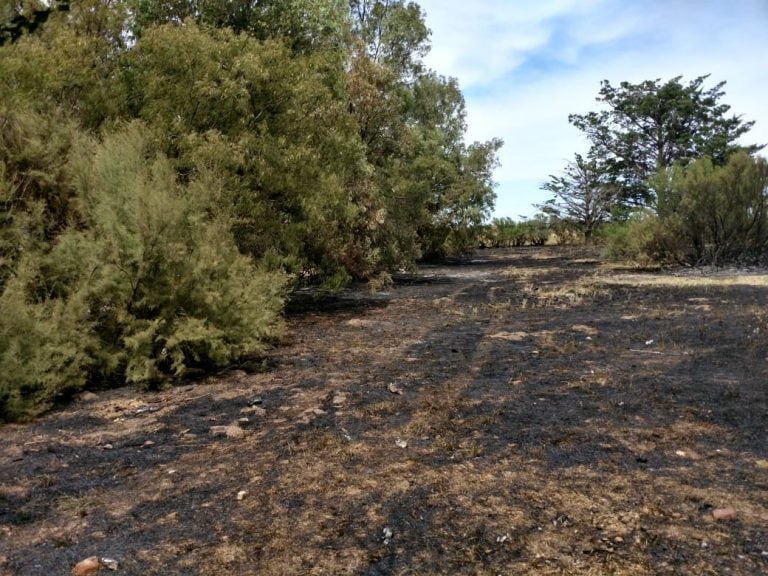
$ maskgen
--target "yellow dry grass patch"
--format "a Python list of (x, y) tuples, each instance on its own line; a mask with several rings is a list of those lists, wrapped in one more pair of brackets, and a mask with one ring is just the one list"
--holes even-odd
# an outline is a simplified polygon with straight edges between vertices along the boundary
[(597, 278), (598, 282), (609, 285), (626, 285), (635, 286), (691, 288), (710, 287), (717, 288), (735, 286), (768, 287), (768, 274), (721, 276), (691, 276), (630, 274), (604, 276)]

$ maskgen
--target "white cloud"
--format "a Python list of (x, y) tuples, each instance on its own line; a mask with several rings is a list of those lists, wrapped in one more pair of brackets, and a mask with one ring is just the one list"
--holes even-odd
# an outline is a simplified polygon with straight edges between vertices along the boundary
[(473, 2), (450, 0), (420, 0), (420, 4), (427, 14), (427, 23), (433, 31), (433, 49), (427, 60), (428, 65), (440, 72), (459, 77), (467, 88), (477, 84), (484, 84), (495, 80), (512, 71), (524, 62), (526, 55), (545, 46), (551, 38), (551, 30), (547, 25), (548, 20), (567, 14), (578, 13), (598, 4), (603, 0), (543, 0), (536, 2), (511, 2), (503, 0), (485, 0)]
[[(559, 171), (572, 154), (586, 147), (580, 134), (567, 123), (567, 115), (597, 108), (595, 100), (601, 79), (638, 82), (647, 79), (666, 79), (682, 74), (687, 81), (705, 73), (712, 73), (710, 85), (726, 79), (724, 102), (732, 105), (732, 111), (758, 123), (746, 138), (748, 142), (768, 142), (768, 110), (764, 103), (768, 88), (768, 70), (763, 61), (768, 51), (768, 4), (762, 0), (737, 0), (727, 3), (704, 3), (692, 0), (646, 0), (632, 3), (621, 0), (482, 1), (448, 0), (420, 0), (433, 34), (433, 50), (425, 62), (440, 73), (458, 77), (467, 97), (469, 138), (483, 140), (497, 136), (506, 140), (501, 153), (502, 168), (495, 175), (500, 184), (497, 214), (517, 216), (523, 196), (527, 205), (546, 199), (533, 183), (546, 181), (548, 174)], [(516, 207), (509, 213), (506, 206)]]

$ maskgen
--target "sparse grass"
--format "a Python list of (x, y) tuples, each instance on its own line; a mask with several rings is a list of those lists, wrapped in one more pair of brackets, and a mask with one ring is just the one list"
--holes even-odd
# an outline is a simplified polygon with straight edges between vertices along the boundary
[(371, 403), (362, 408), (361, 412), (365, 417), (378, 418), (383, 418), (392, 414), (397, 411), (397, 406), (394, 401), (389, 399)]

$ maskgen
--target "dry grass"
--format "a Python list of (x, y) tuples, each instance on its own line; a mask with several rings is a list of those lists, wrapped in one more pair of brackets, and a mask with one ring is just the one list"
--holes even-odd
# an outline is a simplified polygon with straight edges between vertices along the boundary
[(599, 283), (611, 286), (624, 285), (639, 287), (691, 288), (722, 288), (743, 286), (748, 287), (768, 287), (768, 274), (732, 275), (705, 275), (689, 274), (683, 275), (661, 274), (621, 274), (617, 275), (607, 275), (599, 277)]
[[(123, 574), (396, 575), (480, 574), (589, 575), (727, 574), (745, 576), (768, 572), (768, 501), (765, 480), (768, 458), (765, 445), (768, 318), (765, 277), (685, 277), (603, 271), (589, 255), (550, 249), (486, 253), (487, 267), (447, 269), (449, 281), (395, 288), (387, 306), (308, 314), (291, 319), (295, 342), (270, 356), (272, 370), (178, 388), (152, 398), (161, 409), (132, 417), (126, 414), (150, 400), (133, 389), (102, 393), (97, 401), (74, 404), (31, 425), (5, 428), (0, 436), (0, 453), (12, 464), (0, 470), (0, 574), (66, 573), (74, 561), (90, 555), (117, 557)], [(210, 426), (235, 424), (246, 414), (249, 420), (244, 438), (213, 437)], [(714, 522), (711, 509), (728, 505), (738, 510), (735, 521)], [(256, 396), (264, 400), (257, 411), (247, 405)]]

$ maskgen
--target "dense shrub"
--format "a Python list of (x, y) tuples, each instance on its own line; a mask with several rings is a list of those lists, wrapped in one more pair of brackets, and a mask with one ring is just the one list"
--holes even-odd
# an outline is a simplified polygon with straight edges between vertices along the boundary
[(652, 180), (657, 196), (657, 210), (660, 228), (647, 248), (656, 257), (687, 264), (704, 264), (719, 265), (730, 262), (759, 262), (768, 259), (768, 161), (760, 157), (754, 158), (742, 152), (732, 155), (725, 166), (715, 166), (710, 159), (705, 157), (686, 166), (677, 166), (659, 174)]
[(82, 212), (83, 226), (67, 228), (54, 239), (49, 250), (34, 250), (20, 260), (0, 299), (0, 311), (7, 320), (0, 335), (0, 411), (4, 418), (26, 416), (45, 408), (61, 393), (84, 386), (88, 374), (130, 382), (148, 383), (168, 375), (181, 376), (191, 368), (216, 366), (258, 351), (280, 334), (285, 278), (284, 273), (264, 271), (239, 252), (231, 232), (231, 219), (219, 201), (222, 193), (216, 180), (202, 173), (182, 187), (169, 161), (162, 156), (149, 157), (146, 130), (138, 123), (104, 137), (103, 141), (82, 137), (68, 165)]
[(659, 234), (659, 223), (656, 214), (649, 210), (636, 210), (627, 219), (613, 221), (602, 225), (598, 230), (597, 241), (603, 245), (603, 256), (610, 260), (634, 262), (639, 265), (648, 265), (654, 260), (649, 252), (654, 239)]
[(184, 187), (178, 184), (171, 164), (161, 156), (147, 160), (145, 135), (139, 124), (105, 138), (102, 143), (86, 145), (74, 162), (90, 228), (83, 232), (74, 230), (59, 241), (60, 261), (80, 267), (79, 262), (89, 261), (89, 268), (78, 272), (86, 273), (90, 303), (101, 312), (100, 325), (118, 326), (128, 381), (150, 381), (166, 371), (180, 376), (189, 366), (224, 363), (237, 356), (263, 349), (264, 342), (278, 335), (285, 277), (280, 273), (259, 270), (249, 258), (240, 254), (232, 236), (230, 216), (219, 203), (222, 193), (216, 181), (202, 173)]
[[(13, 3), (0, 13), (0, 312), (6, 318), (0, 336), (0, 418), (25, 417), (44, 409), (58, 398), (89, 383), (150, 382), (217, 365), (262, 349), (280, 335), (283, 294), (301, 281), (340, 289), (353, 278), (384, 286), (392, 270), (410, 267), (421, 256), (462, 253), (476, 246), (476, 228), (489, 216), (494, 200), (492, 173), (501, 141), (467, 143), (464, 100), (456, 82), (423, 67), (429, 32), (418, 5), (400, 0), (371, 2), (371, 10), (356, 10), (346, 2), (200, 3), (83, 0), (59, 5), (33, 0)], [(19, 33), (16, 22), (38, 22)]]
[(502, 247), (543, 246), (552, 238), (553, 230), (546, 217), (541, 214), (529, 220), (517, 221), (507, 217), (494, 219), (490, 226), (485, 227), (482, 233), (482, 243), (487, 246)]
[(609, 258), (651, 262), (691, 265), (722, 265), (728, 263), (755, 263), (768, 261), (768, 161), (762, 158), (753, 158), (743, 152), (732, 156), (724, 167), (716, 166), (706, 157), (685, 166), (678, 165), (656, 175), (652, 181), (656, 195), (656, 210), (636, 211), (627, 221), (610, 223), (602, 228), (601, 235), (606, 245), (606, 254)]
[(74, 294), (67, 298), (49, 298), (37, 299), (28, 291), (36, 285), (39, 272), (30, 259), (25, 258), (20, 264), (16, 274), (8, 283), (0, 296), (0, 403), (0, 420), (10, 420), (32, 416), (48, 408), (58, 398), (83, 387), (94, 360), (90, 353), (94, 344), (88, 308), (82, 293)]

